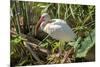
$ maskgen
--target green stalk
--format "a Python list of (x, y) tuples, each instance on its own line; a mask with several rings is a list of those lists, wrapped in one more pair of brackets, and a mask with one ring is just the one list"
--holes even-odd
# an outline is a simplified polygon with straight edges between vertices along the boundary
[(59, 19), (60, 17), (60, 4), (58, 4), (58, 8), (57, 13)]
[(28, 4), (25, 3), (25, 7), (26, 17), (27, 21), (26, 19), (27, 23), (27, 27), (30, 33), (29, 22), (28, 11)]
[(19, 21), (19, 16), (16, 11), (17, 11), (17, 5), (18, 7), (17, 3), (18, 4), (15, 0), (14, 6), (15, 4), (15, 12), (16, 24), (16, 30), (19, 35), (21, 33)]
[(66, 20), (68, 15), (68, 8), (66, 4), (66, 9), (64, 17), (64, 20)]
[(71, 13), (72, 16), (75, 20), (75, 16), (73, 10), (72, 5), (69, 6)]

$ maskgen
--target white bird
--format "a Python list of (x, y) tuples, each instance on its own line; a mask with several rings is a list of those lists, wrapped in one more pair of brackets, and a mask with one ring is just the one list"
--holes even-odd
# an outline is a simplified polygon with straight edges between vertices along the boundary
[(51, 19), (49, 15), (47, 14), (49, 13), (43, 13), (41, 16), (41, 17), (36, 26), (36, 31), (35, 29), (36, 33), (37, 33), (39, 29), (40, 26), (40, 29), (47, 33), (48, 34), (54, 39), (58, 40), (62, 42), (65, 42), (74, 41), (75, 36), (76, 36), (74, 32), (73, 32), (71, 28), (67, 23), (66, 21), (59, 19)]

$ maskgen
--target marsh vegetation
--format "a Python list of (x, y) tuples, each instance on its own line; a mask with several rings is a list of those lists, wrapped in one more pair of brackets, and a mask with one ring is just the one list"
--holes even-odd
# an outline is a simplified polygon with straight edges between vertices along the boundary
[[(84, 62), (95, 61), (95, 6), (93, 5), (82, 5), (70, 4), (52, 3), (37, 2), (19, 1), (11, 1), (10, 6), (10, 33), (11, 39), (10, 44), (11, 48), (10, 52), (11, 60), (11, 66), (22, 65), (34, 65), (51, 64), (67, 63)], [(34, 36), (35, 31), (35, 26), (41, 15), (41, 14), (45, 12), (47, 12), (51, 17), (52, 18), (59, 18), (65, 20), (67, 23), (73, 30), (76, 34), (77, 38), (75, 40), (74, 46), (71, 46), (67, 44), (69, 43), (65, 43), (65, 48), (63, 49), (63, 53), (60, 57), (56, 55), (58, 51), (58, 41), (51, 38), (50, 35), (47, 39), (46, 37), (49, 35), (43, 32), (44, 31), (39, 31), (38, 36)]]

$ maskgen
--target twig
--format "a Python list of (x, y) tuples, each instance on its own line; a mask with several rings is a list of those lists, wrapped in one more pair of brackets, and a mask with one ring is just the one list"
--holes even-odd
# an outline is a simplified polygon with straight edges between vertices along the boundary
[(73, 46), (70, 50), (65, 53), (64, 57), (61, 61), (61, 63), (64, 63), (66, 59), (69, 61), (69, 56), (73, 50), (74, 49)]
[(40, 46), (44, 40), (45, 41), (49, 36), (48, 34), (38, 45)]
[(43, 64), (37, 56), (35, 52), (33, 51), (32, 50), (29, 45), (24, 42), (24, 44), (31, 53), (33, 57), (37, 60), (39, 64)]
[(35, 42), (33, 43), (38, 44), (40, 41), (39, 40), (34, 38), (34, 37), (29, 36), (21, 33), (22, 34), (17, 34), (16, 32), (12, 31), (10, 31), (11, 35), (20, 35), (22, 38), (27, 40), (30, 41)]
[(49, 54), (48, 50), (42, 48), (35, 44), (30, 42), (26, 42), (27, 44), (33, 47), (33, 48), (38, 50), (43, 53), (48, 54)]

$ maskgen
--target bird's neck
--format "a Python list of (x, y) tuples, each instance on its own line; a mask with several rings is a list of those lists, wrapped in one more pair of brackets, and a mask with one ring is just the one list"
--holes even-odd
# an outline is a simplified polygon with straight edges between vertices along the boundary
[(43, 21), (40, 26), (42, 31), (43, 30), (44, 30), (45, 27), (48, 23), (44, 21)]
[(47, 21), (44, 21), (42, 22), (40, 28), (41, 26), (41, 31), (42, 29), (45, 33), (45, 29), (48, 25), (49, 24), (51, 23), (51, 20)]

